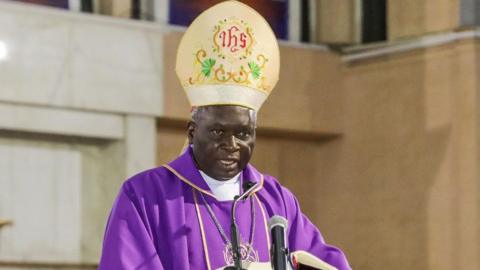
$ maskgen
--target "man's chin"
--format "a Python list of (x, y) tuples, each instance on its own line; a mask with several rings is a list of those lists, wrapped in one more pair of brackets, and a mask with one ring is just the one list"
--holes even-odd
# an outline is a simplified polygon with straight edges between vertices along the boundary
[(216, 176), (215, 179), (223, 181), (229, 180), (231, 179), (235, 176), (241, 171), (238, 170), (231, 170), (233, 171), (222, 172), (217, 174), (217, 178)]

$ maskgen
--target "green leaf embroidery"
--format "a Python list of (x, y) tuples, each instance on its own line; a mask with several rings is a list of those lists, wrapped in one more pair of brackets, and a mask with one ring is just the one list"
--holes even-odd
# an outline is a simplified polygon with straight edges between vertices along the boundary
[(252, 73), (252, 77), (255, 79), (258, 79), (260, 77), (261, 71), (259, 66), (254, 62), (249, 62), (248, 65)]
[(216, 60), (209, 58), (205, 60), (201, 63), (201, 72), (205, 77), (209, 77), (211, 73), (211, 71), (214, 66), (216, 62)]

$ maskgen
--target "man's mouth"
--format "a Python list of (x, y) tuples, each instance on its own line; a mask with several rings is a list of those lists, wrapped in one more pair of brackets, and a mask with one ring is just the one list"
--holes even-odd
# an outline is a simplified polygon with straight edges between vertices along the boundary
[(228, 169), (234, 168), (237, 165), (238, 161), (239, 160), (233, 159), (222, 159), (217, 161), (224, 167)]

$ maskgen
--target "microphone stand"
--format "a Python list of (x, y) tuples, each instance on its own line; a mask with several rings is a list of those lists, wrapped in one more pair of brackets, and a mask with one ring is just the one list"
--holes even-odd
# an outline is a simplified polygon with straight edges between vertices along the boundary
[(248, 197), (258, 186), (258, 184), (255, 184), (239, 196), (235, 196), (233, 202), (231, 210), (231, 233), (232, 253), (234, 261), (234, 267), (227, 267), (223, 270), (243, 270), (241, 260), (241, 255), (239, 241), (238, 236), (239, 236), (238, 232), (238, 228), (236, 222), (235, 210), (238, 202), (239, 201)]
[(242, 270), (241, 258), (239, 241), (238, 236), (238, 229), (237, 227), (235, 213), (236, 205), (239, 200), (240, 196), (235, 196), (232, 207), (231, 214), (231, 232), (232, 252), (234, 261), (234, 265), (235, 269)]

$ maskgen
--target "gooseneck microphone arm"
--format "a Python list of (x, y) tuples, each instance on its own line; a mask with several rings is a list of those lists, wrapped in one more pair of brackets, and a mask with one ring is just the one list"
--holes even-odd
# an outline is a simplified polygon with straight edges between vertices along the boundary
[[(232, 206), (231, 211), (231, 235), (232, 253), (234, 261), (234, 267), (233, 269), (238, 270), (242, 270), (241, 256), (240, 249), (238, 229), (236, 222), (236, 218), (235, 211), (237, 202), (250, 196), (253, 191), (258, 187), (258, 183), (253, 185), (244, 185), (249, 187), (243, 194), (235, 196)], [(252, 182), (247, 182), (244, 184), (251, 183)], [(231, 269), (233, 268), (224, 268), (227, 269)]]
[(240, 197), (241, 196), (235, 196), (235, 198), (232, 206), (231, 215), (231, 235), (232, 253), (234, 261), (234, 265), (235, 269), (242, 270), (241, 256), (239, 243), (238, 234), (238, 229), (236, 224), (235, 211), (235, 207)]

